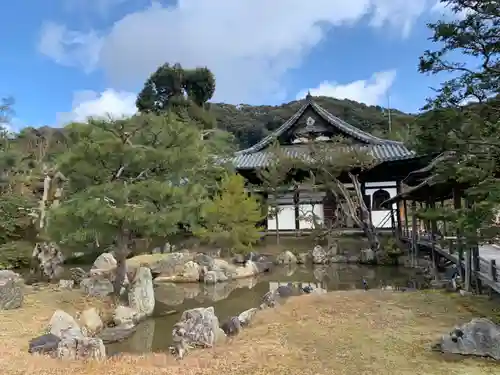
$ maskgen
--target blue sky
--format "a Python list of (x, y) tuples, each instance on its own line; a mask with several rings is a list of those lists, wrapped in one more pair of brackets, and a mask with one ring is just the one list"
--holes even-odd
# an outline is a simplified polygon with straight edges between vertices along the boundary
[(437, 0), (308, 0), (183, 0), (178, 2), (135, 0), (55, 0), (47, 1), (17, 0), (3, 5), (0, 32), (4, 37), (0, 59), (0, 96), (12, 95), (16, 99), (14, 127), (50, 125), (60, 125), (72, 120), (84, 120), (85, 116), (103, 114), (126, 115), (134, 112), (134, 97), (148, 75), (162, 62), (179, 62), (186, 66), (207, 65), (216, 74), (217, 90), (214, 100), (232, 103), (277, 104), (296, 99), (310, 89), (312, 93), (341, 97), (385, 106), (390, 95), (391, 106), (406, 111), (417, 111), (431, 93), (429, 86), (437, 86), (444, 77), (425, 77), (417, 72), (418, 57), (425, 49), (433, 47), (427, 39), (430, 34), (425, 24), (440, 15), (432, 9)]

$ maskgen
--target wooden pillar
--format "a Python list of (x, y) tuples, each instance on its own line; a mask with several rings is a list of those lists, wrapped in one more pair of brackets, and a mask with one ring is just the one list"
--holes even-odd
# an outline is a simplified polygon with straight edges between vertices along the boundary
[[(436, 220), (431, 219), (430, 221), (429, 219), (430, 224), (430, 228), (431, 248), (431, 255), (435, 273), (436, 278), (437, 276), (437, 272), (438, 260), (439, 262), (438, 256), (436, 252), (436, 240), (437, 224)], [(435, 209), (435, 203), (434, 198), (430, 198), (430, 199), (427, 204), (430, 209)]]
[[(459, 273), (462, 280), (465, 280), (465, 272), (463, 264), (464, 258), (464, 245), (461, 232), (459, 228), (457, 228), (456, 231), (457, 242), (456, 245), (458, 252), (458, 260), (459, 258), (458, 269)], [(455, 187), (453, 190), (453, 199), (454, 209), (457, 210), (461, 209), (462, 203), (461, 193), (459, 189)]]
[(295, 222), (295, 226), (296, 234), (297, 236), (300, 231), (300, 218), (299, 220), (300, 214), (299, 206), (300, 200), (300, 194), (299, 190), (296, 190), (294, 194), (294, 206)]
[(412, 266), (416, 266), (417, 264), (418, 253), (417, 234), (417, 229), (416, 208), (416, 202), (412, 200), (412, 226), (411, 247), (410, 245), (411, 253), (411, 262)]
[(406, 199), (403, 201), (404, 205), (405, 225), (405, 236), (409, 238), (410, 237), (409, 230), (408, 210), (408, 203)]
[[(447, 224), (446, 220), (443, 220), (442, 225), (443, 223), (442, 229), (443, 227), (443, 236), (447, 236)], [(444, 212), (445, 205), (445, 201), (443, 199), (441, 202), (441, 208)]]
[(472, 272), (471, 253), (471, 249), (468, 245), (465, 252), (465, 274), (464, 287), (467, 292), (470, 292), (472, 289)]
[[(399, 239), (397, 240), (401, 239), (402, 235), (403, 227), (402, 229), (401, 214), (401, 200), (398, 199), (396, 203), (396, 220), (397, 226), (396, 237)], [(398, 179), (396, 187), (397, 191), (397, 194), (400, 194), (401, 190), (401, 183)], [(392, 204), (391, 207), (392, 209)]]
[(396, 203), (396, 224), (397, 228), (396, 232), (396, 236), (399, 240), (402, 236), (403, 227), (402, 229), (401, 211), (401, 202), (399, 199)]

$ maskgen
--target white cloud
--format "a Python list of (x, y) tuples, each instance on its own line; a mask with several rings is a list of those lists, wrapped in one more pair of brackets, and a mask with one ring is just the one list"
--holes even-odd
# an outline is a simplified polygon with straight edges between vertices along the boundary
[(387, 99), (387, 94), (393, 83), (396, 77), (396, 70), (390, 70), (388, 71), (374, 73), (370, 79), (366, 80), (359, 80), (344, 84), (340, 84), (333, 82), (324, 81), (315, 88), (307, 89), (302, 91), (297, 95), (297, 99), (304, 98), (308, 91), (314, 96), (323, 96), (334, 97), (338, 99), (348, 99), (364, 103), (368, 105), (375, 105), (385, 103)]
[(234, 103), (242, 102), (255, 103), (264, 96), (268, 99), (283, 93), (281, 79), (288, 70), (298, 66), (306, 54), (324, 38), (330, 27), (349, 26), (366, 19), (372, 27), (389, 27), (405, 36), (430, 0), (315, 0), (311, 1), (295, 0), (178, 0), (176, 6), (166, 6), (156, 3), (147, 8), (131, 13), (119, 20), (104, 34), (98, 39), (95, 30), (86, 37), (80, 32), (69, 31), (63, 27), (42, 29), (39, 51), (63, 64), (88, 67), (93, 66), (103, 68), (113, 87), (135, 91), (159, 65), (165, 62), (178, 62), (187, 67), (206, 65), (213, 71), (217, 79), (216, 99)]
[(101, 93), (88, 90), (76, 92), (74, 95), (71, 112), (63, 113), (58, 113), (58, 123), (62, 125), (71, 122), (85, 122), (89, 117), (100, 118), (108, 118), (106, 117), (116, 118), (129, 117), (136, 113), (137, 109), (135, 103), (137, 95), (135, 93), (120, 91), (116, 91), (112, 89), (108, 89)]
[(93, 31), (87, 33), (78, 31), (67, 30), (66, 26), (57, 24), (52, 22), (47, 22), (42, 25), (42, 37), (39, 42), (38, 49), (41, 53), (51, 58), (60, 65), (67, 66), (75, 66), (83, 68), (85, 71), (90, 72), (98, 62), (103, 40)]

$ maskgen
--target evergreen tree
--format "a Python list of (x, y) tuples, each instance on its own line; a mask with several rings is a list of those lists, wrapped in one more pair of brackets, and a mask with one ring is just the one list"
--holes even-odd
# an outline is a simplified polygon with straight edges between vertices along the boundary
[(261, 207), (257, 199), (251, 196), (245, 191), (244, 180), (240, 175), (232, 174), (225, 177), (221, 184), (219, 193), (210, 201), (206, 202), (202, 209), (202, 217), (204, 221), (204, 227), (199, 229), (196, 233), (200, 238), (223, 248), (241, 253), (247, 252), (260, 238), (262, 229), (257, 226), (258, 222), (263, 219)]

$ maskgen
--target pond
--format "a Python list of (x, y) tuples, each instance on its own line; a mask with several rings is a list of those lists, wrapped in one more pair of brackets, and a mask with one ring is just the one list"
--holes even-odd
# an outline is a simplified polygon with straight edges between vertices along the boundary
[(172, 342), (171, 332), (174, 324), (178, 322), (183, 311), (193, 308), (213, 306), (216, 314), (221, 322), (229, 317), (237, 315), (248, 309), (259, 306), (263, 295), (269, 291), (289, 282), (307, 284), (315, 288), (321, 288), (328, 291), (358, 289), (363, 288), (363, 279), (372, 288), (378, 288), (383, 285), (390, 285), (394, 287), (407, 287), (411, 283), (418, 283), (411, 270), (397, 267), (376, 267), (341, 264), (334, 264), (327, 266), (318, 266), (314, 267), (298, 266), (276, 268), (272, 273), (264, 274), (257, 278), (250, 278), (212, 285), (200, 284), (186, 284), (158, 283), (155, 287), (156, 306), (153, 317), (141, 324), (133, 336), (122, 342), (107, 345), (108, 354), (123, 352), (141, 353), (167, 351)]

